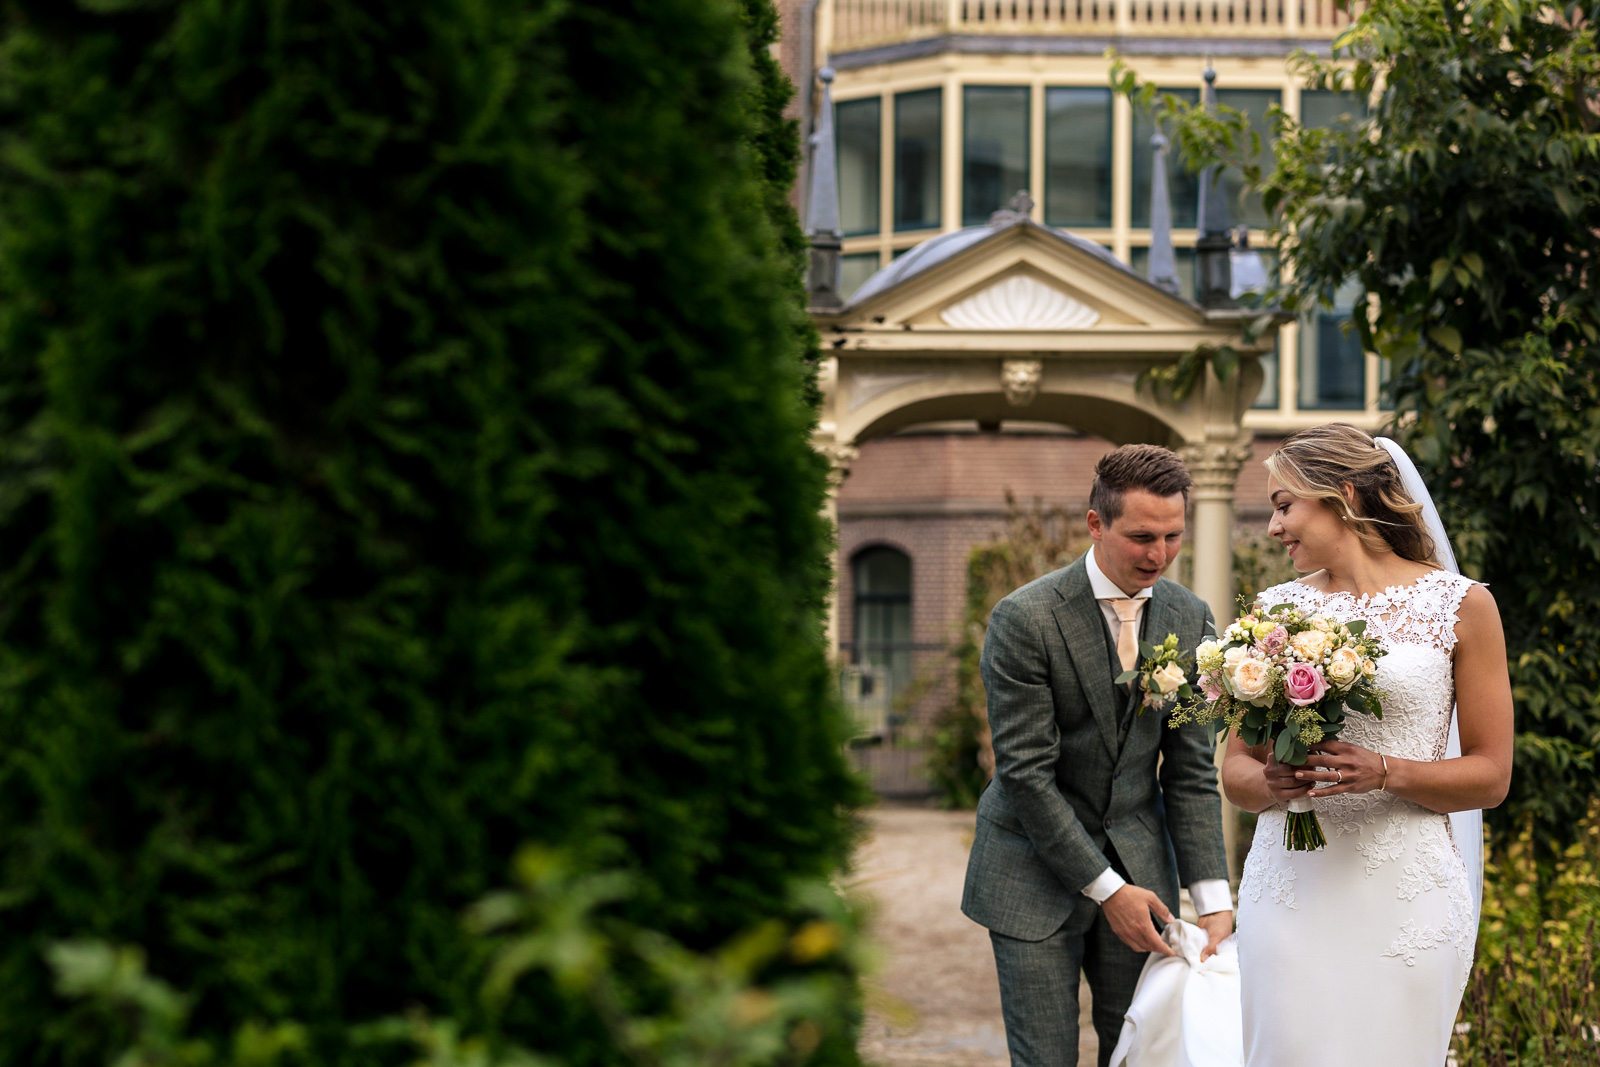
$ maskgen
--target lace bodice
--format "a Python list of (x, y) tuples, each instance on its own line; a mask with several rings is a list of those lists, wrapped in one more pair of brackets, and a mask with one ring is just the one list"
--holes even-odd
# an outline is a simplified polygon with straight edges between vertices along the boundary
[[(1377, 890), (1381, 882), (1394, 888), (1381, 891), (1398, 909), (1391, 917), (1393, 937), (1385, 954), (1413, 965), (1419, 951), (1452, 944), (1461, 960), (1469, 962), (1472, 939), (1471, 904), (1464, 865), (1453, 842), (1448, 819), (1384, 791), (1321, 797), (1312, 801), (1329, 843), (1326, 853), (1288, 853), (1282, 848), (1283, 806), (1263, 811), (1241, 885), (1241, 896), (1297, 910), (1307, 876), (1326, 882), (1337, 866)], [(1362, 619), (1385, 650), (1374, 680), (1383, 697), (1383, 720), (1352, 712), (1338, 739), (1390, 756), (1430, 762), (1445, 758), (1455, 700), (1453, 662), (1459, 606), (1474, 582), (1456, 574), (1435, 570), (1412, 584), (1361, 597), (1346, 593), (1324, 594), (1300, 582), (1284, 583), (1262, 592), (1256, 600), (1267, 607), (1286, 603), (1345, 622)], [(1421, 899), (1446, 899), (1444, 910), (1419, 922)]]

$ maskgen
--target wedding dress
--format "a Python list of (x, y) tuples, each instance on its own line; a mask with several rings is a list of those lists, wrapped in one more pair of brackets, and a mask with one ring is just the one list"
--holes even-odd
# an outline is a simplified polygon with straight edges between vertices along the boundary
[[(1442, 1067), (1472, 961), (1477, 921), (1469, 871), (1453, 837), (1450, 819), (1384, 791), (1313, 799), (1328, 845), (1316, 852), (1288, 852), (1283, 843), (1286, 809), (1281, 804), (1261, 813), (1241, 881), (1237, 932), (1243, 1003), (1244, 1045), (1248, 1067), (1278, 1067), (1298, 1063), (1378, 1063), (1400, 1067)], [(1295, 581), (1262, 592), (1257, 601), (1268, 607), (1286, 603), (1344, 621), (1363, 619), (1388, 653), (1378, 661), (1377, 683), (1385, 694), (1382, 720), (1351, 712), (1339, 739), (1391, 756), (1430, 761), (1445, 759), (1455, 700), (1452, 656), (1458, 608), (1473, 581), (1443, 570), (1376, 595), (1324, 594)]]

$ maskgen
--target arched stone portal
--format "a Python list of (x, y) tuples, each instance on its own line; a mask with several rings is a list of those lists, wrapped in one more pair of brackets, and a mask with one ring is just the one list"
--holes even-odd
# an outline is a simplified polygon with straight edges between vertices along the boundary
[[(844, 308), (813, 311), (827, 354), (822, 375), (823, 409), (815, 444), (830, 457), (841, 480), (862, 443), (916, 424), (959, 419), (995, 426), (1008, 419), (1059, 423), (1116, 443), (1149, 442), (1179, 450), (1196, 480), (1193, 502), (1194, 588), (1220, 619), (1231, 614), (1233, 487), (1250, 442), (1241, 420), (1260, 387), (1259, 346), (1241, 339), (1246, 321), (1260, 312), (1203, 308), (1151, 284), (1094, 243), (1019, 217), (1000, 216), (989, 225), (943, 234), (919, 245), (867, 282)], [(1170, 365), (1202, 346), (1226, 346), (1244, 357), (1225, 381), (1212, 372), (1182, 403), (1158, 396), (1136, 383), (1152, 367)]]

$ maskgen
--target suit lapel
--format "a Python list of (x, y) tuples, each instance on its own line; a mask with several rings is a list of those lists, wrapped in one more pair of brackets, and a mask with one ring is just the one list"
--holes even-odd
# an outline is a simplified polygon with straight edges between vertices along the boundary
[(1053, 613), (1078, 677), (1079, 686), (1094, 716), (1108, 751), (1114, 759), (1118, 750), (1119, 722), (1113, 687), (1109, 684), (1111, 669), (1104, 633), (1105, 623), (1099, 606), (1093, 595), (1085, 564), (1081, 558), (1068, 568), (1056, 590), (1062, 599), (1055, 605)]

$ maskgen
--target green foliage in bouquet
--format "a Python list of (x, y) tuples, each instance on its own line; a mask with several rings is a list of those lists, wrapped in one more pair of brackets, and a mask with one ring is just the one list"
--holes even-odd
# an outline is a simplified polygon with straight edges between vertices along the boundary
[(1459, 1016), (1452, 1050), (1458, 1067), (1555, 1067), (1600, 1061), (1600, 865), (1600, 799), (1590, 799), (1586, 816), (1575, 827), (1574, 839), (1555, 860), (1544, 858), (1545, 850), (1536, 847), (1533, 819), (1527, 815), (1517, 837), (1497, 844), (1488, 857), (1476, 961)]
[[(1600, 220), (1600, 114), (1593, 95), (1600, 80), (1600, 4), (1513, 0), (1372, 0), (1325, 58), (1300, 57), (1308, 88), (1341, 89), (1373, 102), (1364, 118), (1345, 129), (1303, 129), (1279, 111), (1272, 169), (1263, 169), (1247, 121), (1229, 108), (1210, 116), (1168, 96), (1160, 108), (1176, 119), (1180, 146), (1192, 168), (1223, 158), (1241, 167), (1246, 184), (1279, 218), (1273, 237), (1280, 260), (1295, 267), (1271, 299), (1300, 310), (1327, 304), (1347, 284), (1359, 289), (1353, 323), (1365, 347), (1386, 359), (1397, 420), (1391, 432), (1417, 461), (1468, 575), (1491, 583), (1504, 620), (1517, 709), (1517, 768), (1508, 802), (1488, 816), (1500, 839), (1535, 817), (1540, 847), (1560, 853), (1596, 786), (1600, 728), (1600, 477), (1600, 287), (1594, 285)], [(1123, 90), (1149, 98), (1155, 90), (1123, 71)]]
[[(221, 1049), (250, 1020), (294, 1020), (314, 1065), (394, 1061), (352, 1044), (347, 1025), (415, 1007), (472, 1033), (489, 1025), (478, 990), (486, 950), (458, 916), (497, 884), (524, 841), (564, 850), (577, 871), (621, 870), (632, 888), (609, 912), (698, 952), (795, 909), (790, 884), (827, 875), (845, 858), (856, 794), (819, 630), (828, 572), (823, 463), (811, 452), (795, 255), (781, 251), (757, 146), (783, 135), (758, 97), (741, 10), (732, 0), (570, 4), (533, 0), (393, 4), (173, 1), (9, 4), (0, 13), (0, 102), (6, 145), (0, 195), (0, 849), (0, 1062), (76, 1066), (107, 1062), (94, 1028), (56, 999), (43, 952), (67, 939), (140, 945), (186, 1001), (188, 1038)], [(543, 972), (527, 975), (493, 1026), (577, 1065), (616, 1062), (616, 1040), (600, 1012)], [(847, 1011), (820, 1030), (812, 1062), (855, 1062)], [(618, 968), (624, 996), (655, 996), (644, 964)]]
[[(711, 951), (696, 952), (657, 931), (638, 928), (607, 914), (607, 905), (626, 898), (635, 879), (623, 872), (576, 873), (559, 855), (527, 848), (517, 859), (517, 888), (496, 892), (474, 904), (465, 917), (469, 932), (482, 941), (487, 961), (480, 991), (488, 1022), (483, 1032), (465, 1032), (456, 1020), (439, 1020), (419, 1010), (352, 1026), (352, 1041), (370, 1053), (397, 1050), (418, 1067), (559, 1067), (570, 1062), (546, 1035), (533, 1034), (530, 1047), (509, 1040), (494, 1024), (531, 976), (543, 976), (572, 1004), (580, 1004), (601, 1018), (621, 1061), (645, 1067), (736, 1067), (803, 1062), (854, 999), (853, 977), (862, 965), (857, 917), (820, 884), (797, 888), (788, 921), (767, 920)], [(59, 994), (78, 1005), (77, 1018), (118, 1067), (290, 1067), (305, 1062), (309, 1044), (305, 1028), (292, 1022), (245, 1021), (227, 1041), (193, 1037), (189, 1029), (194, 1000), (151, 973), (143, 950), (96, 940), (52, 944), (47, 952)], [(637, 994), (641, 975), (653, 996), (641, 1001)]]

